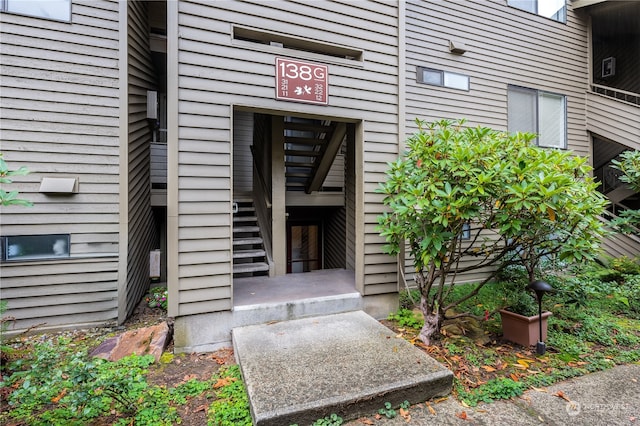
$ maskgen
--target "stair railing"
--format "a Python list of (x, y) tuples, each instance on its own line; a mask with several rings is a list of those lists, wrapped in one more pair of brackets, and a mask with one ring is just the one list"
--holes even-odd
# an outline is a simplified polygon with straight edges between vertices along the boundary
[(270, 187), (267, 185), (261, 170), (257, 161), (253, 145), (250, 147), (252, 155), (253, 171), (253, 196), (257, 219), (264, 246), (266, 260), (270, 268), (270, 273), (273, 269), (272, 244), (272, 204)]

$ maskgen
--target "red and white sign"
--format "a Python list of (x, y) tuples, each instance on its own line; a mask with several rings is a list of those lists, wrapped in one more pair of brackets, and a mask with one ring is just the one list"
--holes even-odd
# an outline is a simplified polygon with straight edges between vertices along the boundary
[(276, 58), (276, 99), (308, 103), (328, 105), (328, 66), (281, 58)]

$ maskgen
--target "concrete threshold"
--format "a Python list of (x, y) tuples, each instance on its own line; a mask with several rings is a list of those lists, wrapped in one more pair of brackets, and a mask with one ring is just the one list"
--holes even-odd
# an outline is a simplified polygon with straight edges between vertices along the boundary
[(347, 420), (374, 413), (388, 401), (396, 408), (405, 400), (413, 404), (450, 393), (453, 379), (452, 373), (426, 354), (403, 339), (362, 311), (351, 312), (234, 328), (232, 334), (235, 352), (247, 388), (254, 424), (258, 426), (271, 425), (310, 425), (316, 420), (335, 413)]

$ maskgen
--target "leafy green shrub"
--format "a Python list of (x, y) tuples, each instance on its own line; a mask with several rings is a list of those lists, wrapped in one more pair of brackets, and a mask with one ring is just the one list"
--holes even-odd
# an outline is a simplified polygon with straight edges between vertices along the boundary
[[(585, 158), (564, 151), (543, 149), (532, 144), (535, 134), (510, 134), (484, 127), (464, 128), (464, 121), (441, 120), (430, 124), (416, 119), (418, 131), (406, 141), (407, 151), (396, 161), (389, 164), (385, 182), (381, 183), (378, 192), (384, 195), (383, 202), (389, 209), (378, 217), (378, 230), (387, 243), (382, 250), (395, 257), (408, 245), (415, 267), (415, 282), (422, 295), (421, 307), (425, 321), (419, 337), (426, 345), (437, 335), (448, 312), (475, 294), (494, 277), (490, 276), (475, 286), (461, 299), (444, 304), (444, 300), (454, 282), (453, 274), (485, 268), (497, 272), (508, 263), (523, 265), (528, 273), (528, 282), (532, 281), (541, 261), (548, 258), (577, 262), (593, 258), (604, 230), (598, 216), (603, 213), (606, 200), (598, 191)], [(473, 258), (474, 262), (464, 263), (461, 259)]]
[[(615, 159), (611, 161), (613, 167), (621, 171), (622, 175), (619, 177), (620, 181), (625, 182), (632, 189), (636, 191), (640, 191), (640, 151), (636, 150), (629, 150), (620, 154), (619, 161)], [(640, 226), (640, 210), (634, 210), (630, 209), (622, 212), (619, 218), (613, 220), (612, 223), (620, 232), (627, 233), (638, 233)]]
[[(26, 175), (30, 173), (27, 168), (23, 166), (16, 170), (10, 170), (7, 164), (3, 158), (3, 154), (0, 152), (0, 183), (5, 184), (10, 184), (13, 182), (11, 177), (13, 176)], [(18, 198), (19, 193), (16, 190), (8, 192), (0, 188), (0, 205), (6, 206), (15, 205), (29, 207), (33, 205), (32, 201)]]
[(506, 298), (507, 309), (512, 312), (526, 316), (532, 316), (538, 314), (538, 305), (532, 292), (528, 291), (520, 280), (520, 282), (508, 282), (504, 287)]
[(624, 256), (610, 260), (610, 268), (622, 274), (631, 275), (636, 275), (640, 274), (640, 262), (639, 258), (632, 259)]

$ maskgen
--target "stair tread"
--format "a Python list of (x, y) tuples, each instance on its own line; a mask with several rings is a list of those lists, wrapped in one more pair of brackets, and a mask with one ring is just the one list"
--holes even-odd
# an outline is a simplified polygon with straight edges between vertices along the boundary
[(244, 206), (242, 207), (238, 207), (238, 212), (254, 212), (255, 210), (256, 209), (252, 206)]
[(233, 269), (233, 273), (244, 273), (255, 272), (268, 271), (270, 266), (266, 263), (260, 262), (258, 263), (254, 263), (234, 264)]
[(239, 258), (245, 258), (264, 257), (266, 253), (265, 254), (265, 250), (259, 249), (249, 249), (245, 250), (234, 250), (233, 253), (233, 257), (234, 259)]
[(259, 232), (260, 229), (259, 226), (234, 226), (233, 228), (233, 232), (235, 233), (254, 232)]
[(247, 221), (255, 222), (257, 221), (257, 217), (255, 216), (234, 216), (233, 219), (234, 222), (249, 222)]
[(288, 167), (310, 168), (314, 168), (314, 164), (313, 163), (309, 163), (291, 162), (285, 162), (285, 166)]
[(263, 243), (263, 239), (259, 237), (248, 237), (244, 238), (234, 238), (233, 241), (233, 245), (242, 245), (257, 244), (261, 244)]
[(285, 155), (291, 156), (308, 157), (318, 157), (321, 153), (317, 151), (313, 150), (285, 150)]

